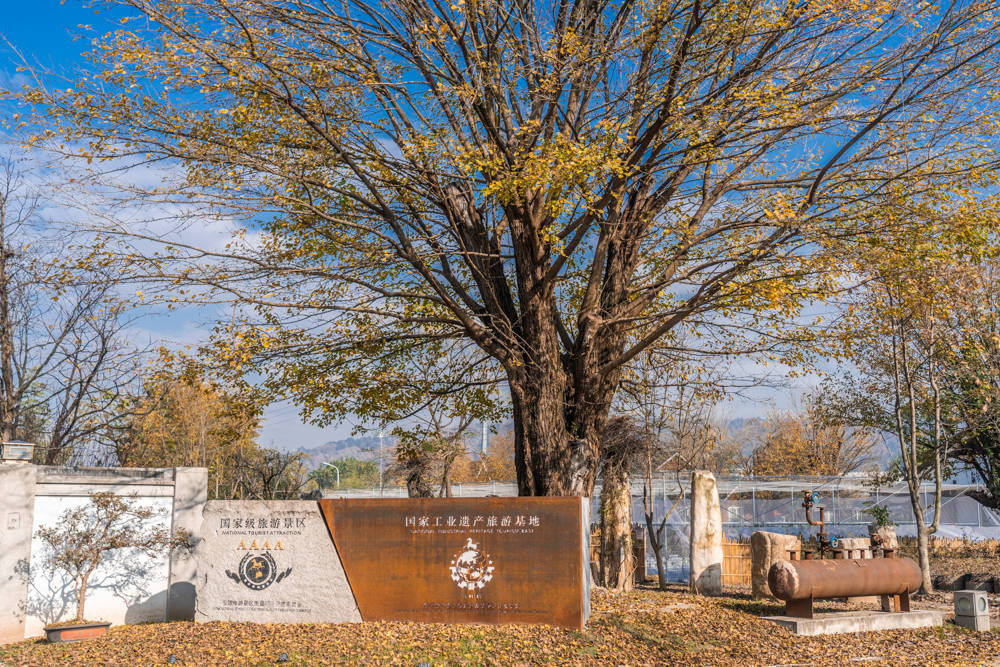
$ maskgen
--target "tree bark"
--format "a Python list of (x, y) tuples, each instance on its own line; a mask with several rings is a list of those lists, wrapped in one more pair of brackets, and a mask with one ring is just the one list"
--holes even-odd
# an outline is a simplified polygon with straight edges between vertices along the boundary
[(666, 518), (661, 521), (658, 527), (654, 531), (653, 524), (653, 518), (651, 514), (647, 512), (646, 517), (646, 528), (650, 544), (653, 550), (657, 568), (658, 582), (658, 586), (659, 590), (666, 590), (667, 588), (665, 565), (663, 559), (663, 540)]
[(665, 512), (658, 526), (654, 527), (655, 501), (652, 478), (652, 458), (650, 450), (647, 446), (647, 462), (643, 496), (645, 526), (649, 542), (654, 552), (657, 568), (659, 590), (666, 590), (666, 572), (663, 560), (664, 537), (666, 521), (673, 508), (664, 508)]
[(920, 593), (925, 594), (930, 593), (933, 589), (931, 574), (929, 554), (929, 541), (930, 531), (924, 519), (924, 513), (918, 490), (915, 494), (911, 493), (911, 505), (913, 509), (916, 524), (918, 553), (918, 560), (921, 571), (922, 580)]
[(76, 620), (81, 621), (85, 619), (85, 603), (88, 581), (90, 573), (82, 575), (78, 591), (77, 608)]
[(662, 523), (657, 533), (657, 541), (652, 544), (657, 567), (658, 583), (658, 589), (662, 591), (667, 590), (666, 572), (663, 557), (663, 545), (662, 541), (663, 533), (663, 525)]
[(418, 467), (418, 468), (411, 469), (406, 479), (407, 491), (409, 497), (433, 497), (430, 485), (426, 477), (425, 471)]
[(608, 588), (625, 591), (632, 590), (633, 582), (634, 559), (632, 551), (631, 522), (632, 507), (628, 467), (611, 464), (603, 465), (600, 511), (600, 521), (602, 536), (603, 581), (601, 583)]
[(443, 468), (440, 488), (439, 491), (439, 497), (452, 497), (451, 476), (451, 470), (454, 464), (455, 456), (450, 456), (443, 462)]
[[(614, 391), (613, 387), (593, 386), (594, 382), (573, 376), (556, 365), (546, 369), (516, 369), (510, 382), (515, 426), (515, 464), (520, 495), (545, 496), (592, 496), (599, 460), (599, 435), (606, 421)], [(572, 386), (579, 385), (586, 389), (585, 396)]]
[(13, 330), (10, 309), (10, 279), (7, 266), (10, 255), (7, 242), (7, 214), (5, 197), (0, 204), (0, 440), (7, 441), (14, 440), (14, 427), (16, 420), (17, 400), (14, 387), (14, 361)]

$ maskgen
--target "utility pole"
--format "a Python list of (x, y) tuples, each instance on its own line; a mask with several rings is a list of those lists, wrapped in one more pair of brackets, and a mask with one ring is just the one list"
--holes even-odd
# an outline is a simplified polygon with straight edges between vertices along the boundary
[(384, 431), (380, 429), (379, 434), (379, 450), (378, 454), (379, 464), (379, 479), (380, 497), (384, 494), (383, 471), (383, 441)]

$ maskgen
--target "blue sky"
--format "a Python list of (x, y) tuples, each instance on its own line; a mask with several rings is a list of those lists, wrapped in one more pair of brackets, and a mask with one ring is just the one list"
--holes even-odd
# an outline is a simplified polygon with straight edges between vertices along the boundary
[[(0, 15), (0, 33), (27, 57), (43, 65), (58, 68), (71, 68), (78, 61), (80, 52), (87, 46), (83, 40), (74, 42), (72, 35), (81, 33), (75, 26), (82, 24), (91, 24), (95, 26), (107, 20), (104, 14), (96, 15), (77, 0), (67, 0), (63, 2), (56, 0), (5, 0)], [(11, 68), (10, 55), (6, 54), (5, 70)]]
[[(95, 31), (103, 32), (111, 26), (112, 16), (104, 11), (96, 14), (79, 0), (1, 0), (0, 5), (0, 34), (28, 60), (54, 72), (68, 74), (83, 65), (80, 54), (89, 48), (87, 36), (74, 40), (74, 35), (86, 35), (79, 25), (92, 25)], [(350, 435), (351, 425), (321, 429), (302, 423), (294, 406), (277, 405), (268, 408), (261, 440), (262, 444), (288, 449), (318, 446), (330, 440)], [(189, 312), (165, 316), (151, 315), (140, 321), (137, 336), (142, 344), (161, 340), (169, 344), (180, 345), (195, 343), (204, 338), (211, 326), (211, 313)], [(17, 56), (3, 42), (0, 46), (0, 79), (9, 82), (14, 77), (18, 62)]]

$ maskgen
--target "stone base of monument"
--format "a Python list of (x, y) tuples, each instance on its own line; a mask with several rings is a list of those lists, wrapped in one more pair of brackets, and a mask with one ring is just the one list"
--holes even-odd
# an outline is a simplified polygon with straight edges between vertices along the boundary
[(926, 610), (905, 612), (886, 612), (870, 611), (817, 613), (814, 618), (801, 618), (786, 616), (772, 616), (763, 618), (783, 627), (798, 635), (815, 635), (879, 631), (901, 629), (909, 629), (943, 625), (946, 612)]

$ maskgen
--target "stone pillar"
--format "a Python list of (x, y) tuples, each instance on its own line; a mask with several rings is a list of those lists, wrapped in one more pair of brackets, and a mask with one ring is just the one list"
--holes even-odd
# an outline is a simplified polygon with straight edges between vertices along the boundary
[(28, 595), (29, 571), (33, 525), (34, 499), (37, 470), (33, 464), (0, 464), (0, 487), (4, 499), (0, 507), (0, 587), (0, 643), (19, 641), (25, 638), (25, 625)]
[(207, 498), (208, 477), (206, 468), (180, 467), (174, 469), (174, 488), (172, 518), (172, 531), (186, 531), (191, 537), (191, 550), (177, 549), (170, 555), (168, 591), (166, 614), (166, 620), (193, 620), (197, 598), (196, 583), (197, 569), (194, 548), (199, 540), (203, 512)]
[(723, 556), (722, 541), (721, 509), (716, 481), (712, 472), (697, 471), (692, 474), (690, 526), (690, 575), (689, 583), (691, 592), (706, 595), (720, 595), (722, 591), (721, 577)]
[(779, 560), (790, 560), (789, 550), (797, 550), (801, 549), (800, 539), (796, 536), (760, 531), (756, 531), (750, 537), (752, 593), (754, 598), (762, 598), (773, 597), (768, 584), (767, 575), (772, 565)]
[(882, 549), (887, 549), (898, 550), (898, 541), (894, 526), (881, 526), (869, 525), (868, 530), (870, 537), (870, 544), (872, 551), (872, 557), (877, 556), (876, 551)]

